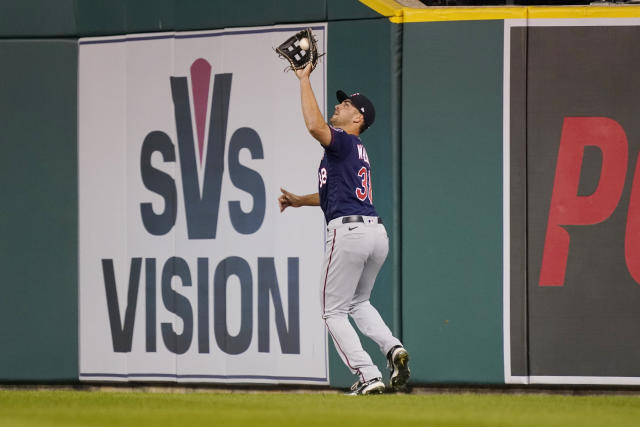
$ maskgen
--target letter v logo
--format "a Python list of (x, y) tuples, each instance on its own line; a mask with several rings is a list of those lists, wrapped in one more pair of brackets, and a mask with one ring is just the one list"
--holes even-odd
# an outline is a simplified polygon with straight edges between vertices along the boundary
[(198, 154), (195, 148), (187, 77), (171, 77), (170, 81), (175, 114), (186, 219), (189, 239), (212, 239), (216, 236), (224, 163), (225, 146), (232, 75), (232, 73), (216, 74), (214, 79), (213, 94), (209, 117), (209, 131), (207, 137), (206, 159), (204, 159), (204, 177), (201, 189), (198, 177), (198, 163), (202, 166), (205, 144), (205, 122), (210, 89), (211, 64), (199, 57), (190, 68), (198, 143)]

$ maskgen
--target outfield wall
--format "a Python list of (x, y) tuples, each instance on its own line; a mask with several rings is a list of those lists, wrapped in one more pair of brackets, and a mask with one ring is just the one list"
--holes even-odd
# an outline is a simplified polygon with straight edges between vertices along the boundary
[(405, 341), (421, 365), (415, 369), (414, 376), (421, 381), (443, 383), (455, 382), (498, 383), (502, 381), (501, 287), (502, 205), (502, 21), (410, 23), (404, 25), (402, 103), (402, 222), (403, 232), (402, 253), (403, 329)]
[[(0, 353), (1, 381), (133, 380), (137, 381), (300, 382), (346, 386), (353, 380), (329, 343), (304, 341), (322, 334), (314, 331), (311, 305), (316, 294), (315, 258), (305, 236), (312, 212), (275, 213), (278, 186), (313, 192), (314, 166), (293, 161), (296, 135), (306, 139), (304, 128), (278, 135), (283, 117), (294, 117), (285, 99), (296, 100), (297, 83), (292, 75), (252, 69), (266, 48), (257, 41), (238, 47), (242, 37), (264, 33), (274, 40), (300, 24), (323, 28), (327, 52), (314, 84), (329, 112), (337, 89), (364, 92), (374, 101), (377, 111), (376, 127), (364, 135), (374, 168), (375, 204), (390, 234), (391, 250), (371, 299), (412, 355), (412, 377), (417, 384), (504, 383), (639, 384), (637, 312), (635, 199), (637, 75), (640, 8), (635, 6), (530, 8), (403, 8), (391, 0), (286, 2), (145, 2), (124, 0), (103, 5), (70, 0), (53, 9), (49, 2), (13, 2), (0, 19), (0, 56), (3, 63), (0, 107), (6, 120), (2, 177), (6, 185), (3, 213), (2, 269), (6, 272), (0, 302), (0, 335), (10, 351)], [(157, 216), (187, 189), (176, 127), (180, 121), (169, 78), (194, 77), (192, 68), (200, 57), (212, 67), (209, 75), (230, 75), (229, 128), (221, 148), (227, 159), (219, 171), (222, 189), (218, 240), (187, 237), (186, 204), (178, 203), (171, 233), (142, 238), (137, 230), (148, 231), (139, 209), (146, 202)], [(171, 177), (177, 193), (163, 193), (140, 174), (144, 140), (155, 130), (167, 135), (178, 161), (151, 151), (150, 167)], [(100, 45), (124, 51), (94, 71), (82, 72), (82, 48)], [(300, 368), (290, 380), (279, 374), (277, 361), (292, 354)], [(208, 126), (194, 117), (217, 97), (209, 94), (193, 111), (195, 140)], [(246, 103), (252, 80), (261, 83), (261, 103)], [(238, 348), (256, 355), (241, 363), (253, 372), (236, 372)], [(178, 44), (208, 38), (218, 44), (184, 49)], [(371, 340), (363, 344), (381, 367), (385, 360)], [(227, 315), (218, 318), (220, 291), (226, 294)], [(206, 180), (206, 161), (195, 174), (193, 182)], [(93, 136), (81, 137), (92, 111)], [(142, 62), (155, 43), (168, 46)], [(110, 97), (117, 120), (102, 111)], [(286, 236), (293, 222), (299, 231), (283, 241), (273, 233)], [(257, 221), (256, 208), (264, 197), (263, 221)], [(283, 64), (267, 55), (259, 64)], [(123, 84), (99, 82), (117, 75)], [(304, 375), (324, 363), (323, 373)], [(87, 98), (96, 106), (78, 109)], [(101, 356), (82, 361), (94, 349)], [(134, 53), (143, 40), (150, 48)], [(97, 277), (85, 279), (88, 267)]]
[[(167, 313), (160, 286), (156, 288), (157, 306), (147, 304), (147, 294), (151, 295), (151, 288), (146, 285), (153, 270), (150, 266), (156, 261), (155, 275), (161, 284), (163, 265), (160, 258), (140, 252), (131, 242), (117, 245), (117, 227), (109, 231), (108, 221), (121, 214), (117, 209), (99, 204), (111, 199), (99, 195), (100, 188), (110, 194), (119, 192), (98, 184), (94, 186), (88, 181), (79, 182), (78, 151), (84, 152), (78, 144), (77, 130), (79, 125), (77, 105), (78, 69), (78, 37), (126, 34), (151, 34), (190, 30), (211, 30), (242, 27), (250, 31), (257, 26), (285, 25), (289, 23), (335, 23), (336, 27), (332, 37), (351, 37), (361, 30), (359, 45), (367, 39), (367, 34), (374, 34), (378, 41), (364, 49), (354, 44), (341, 51), (335, 48), (334, 61), (323, 60), (322, 67), (331, 67), (331, 74), (345, 73), (356, 64), (366, 64), (378, 73), (372, 73), (365, 89), (377, 102), (379, 131), (369, 146), (371, 159), (376, 159), (381, 176), (389, 174), (392, 166), (389, 121), (385, 119), (391, 109), (391, 92), (389, 63), (391, 45), (388, 34), (392, 24), (371, 9), (358, 2), (322, 1), (307, 2), (303, 5), (296, 1), (275, 2), (249, 1), (232, 3), (219, 1), (195, 2), (156, 2), (122, 1), (101, 4), (79, 0), (58, 3), (54, 6), (45, 1), (13, 2), (4, 5), (0, 28), (2, 58), (12, 65), (4, 70), (4, 80), (12, 84), (3, 85), (3, 108), (6, 112), (7, 126), (3, 145), (9, 149), (2, 172), (4, 181), (13, 183), (5, 199), (3, 253), (12, 255), (3, 258), (3, 268), (7, 273), (3, 285), (6, 297), (2, 299), (2, 328), (0, 333), (10, 349), (0, 356), (0, 377), (5, 381), (75, 381), (82, 373), (82, 341), (87, 350), (105, 345), (126, 349), (130, 338), (132, 348), (150, 349), (145, 343), (155, 335), (158, 348), (165, 348), (166, 340), (162, 334), (163, 325), (174, 325), (172, 342), (186, 337), (181, 320), (185, 318), (176, 315), (174, 320), (161, 318)], [(276, 312), (274, 292), (267, 293), (266, 305), (273, 314), (255, 307), (240, 309), (238, 319), (230, 319), (230, 329), (247, 324), (246, 316), (252, 311), (254, 336), (252, 345), (258, 346), (261, 315), (271, 316), (271, 322), (279, 322), (273, 317), (283, 313), (284, 326), (272, 324), (271, 337), (274, 341), (270, 348), (280, 348), (277, 332), (287, 333), (294, 317), (289, 311), (288, 298), (288, 270), (286, 259), (300, 255), (284, 240), (277, 246), (273, 237), (263, 237), (256, 250), (264, 249), (251, 260), (252, 282), (258, 288), (260, 259), (275, 258), (269, 255), (279, 247), (287, 253), (283, 266), (277, 266), (275, 275), (280, 291), (279, 300), (282, 313)], [(95, 291), (84, 291), (80, 278), (88, 264), (78, 264), (89, 257), (82, 247), (105, 240), (93, 234), (78, 235), (83, 223), (77, 211), (83, 210), (77, 187), (90, 187), (98, 199), (87, 203), (88, 208), (103, 206), (99, 213), (103, 218), (95, 217), (95, 232), (111, 234), (110, 244), (122, 248), (89, 263), (102, 279), (97, 283), (93, 279), (89, 284)], [(288, 167), (292, 153), (283, 152), (277, 156), (266, 148), (265, 154), (270, 157), (267, 169), (256, 167), (262, 163), (247, 161), (240, 152), (240, 170), (254, 168), (269, 185), (265, 198), (268, 218), (274, 217), (278, 187), (285, 186), (300, 192), (313, 192), (315, 185), (315, 165), (294, 179), (273, 181), (275, 171), (286, 171), (284, 158)], [(155, 365), (130, 353), (118, 356), (119, 362), (96, 361), (96, 369), (88, 370), (86, 380), (145, 379), (135, 368), (136, 364)], [(287, 92), (271, 93), (264, 101), (289, 105), (295, 110), (296, 103), (285, 100), (297, 99), (295, 76), (281, 72), (285, 65), (270, 51), (278, 36), (287, 34), (283, 29), (258, 53), (267, 56), (275, 65), (271, 73), (288, 82)], [(379, 300), (381, 313), (393, 325), (394, 286), (391, 263), (381, 272), (381, 283), (376, 289), (375, 301)], [(389, 224), (393, 224), (392, 197), (393, 180), (380, 178), (380, 185), (376, 187), (377, 205)], [(317, 296), (318, 266), (302, 264), (299, 271), (305, 282), (298, 283), (304, 299), (316, 302)], [(325, 337), (325, 350), (316, 352), (322, 361), (327, 355), (332, 369), (332, 383), (350, 384), (351, 376), (342, 365), (332, 346), (327, 346)], [(360, 78), (336, 83), (325, 68), (318, 86), (322, 97), (339, 89), (352, 91), (363, 87)], [(143, 200), (131, 200), (131, 208), (150, 200), (158, 213), (162, 210), (162, 198), (148, 190)], [(243, 381), (245, 373), (235, 374), (224, 367), (223, 372), (203, 372), (217, 380), (224, 381), (235, 375), (235, 381)], [(174, 381), (180, 367), (142, 372), (161, 374), (153, 380)], [(236, 189), (236, 200), (245, 213), (250, 209), (253, 194), (247, 195)], [(198, 346), (197, 353), (206, 346), (199, 336), (205, 328), (193, 326), (191, 347)], [(191, 282), (197, 282), (199, 262), (210, 250), (196, 254), (188, 263), (194, 263)], [(124, 135), (131, 126), (107, 125), (116, 135), (112, 140), (116, 147), (122, 144), (116, 134)], [(302, 341), (311, 337), (324, 338), (323, 333), (303, 328), (297, 332)], [(90, 168), (89, 177), (100, 176), (100, 163), (94, 165), (81, 161), (80, 168)], [(215, 323), (210, 324), (209, 350), (217, 349)], [(199, 322), (203, 305), (194, 303), (200, 297), (186, 293), (195, 301), (190, 310), (200, 316), (193, 324)], [(285, 122), (278, 126), (282, 132), (290, 128), (290, 112), (277, 117)], [(112, 171), (105, 181), (105, 185), (121, 181), (120, 172)], [(247, 55), (242, 69), (252, 73), (257, 63), (251, 62), (251, 55)], [(297, 378), (328, 378), (327, 374), (311, 375), (298, 372), (292, 375)], [(254, 375), (264, 377), (267, 382), (279, 381), (278, 375), (268, 375), (265, 370)], [(82, 313), (88, 314), (100, 310), (100, 321), (83, 319)], [(297, 307), (298, 314), (313, 316), (313, 311), (303, 304)], [(212, 256), (209, 268), (213, 274), (219, 261), (225, 257)], [(275, 232), (276, 227), (264, 221), (261, 230)], [(188, 71), (174, 68), (167, 75), (186, 75)], [(121, 196), (132, 192), (130, 183), (120, 188)], [(137, 98), (132, 95), (132, 101), (120, 102), (125, 112)], [(389, 45), (386, 51), (380, 54), (378, 40)], [(120, 157), (115, 150), (106, 149), (102, 158), (109, 155)], [(113, 69), (107, 76), (121, 76), (121, 69)], [(277, 147), (271, 137), (262, 147)], [(317, 251), (322, 250), (321, 237), (307, 240), (318, 241)], [(109, 292), (107, 283), (115, 283), (116, 292)], [(259, 304), (259, 289), (255, 289), (254, 304)], [(136, 117), (126, 115), (129, 124), (139, 121)], [(215, 301), (208, 309), (212, 323)], [(220, 357), (210, 360), (213, 367), (220, 363)], [(283, 228), (281, 234), (291, 236), (291, 230)], [(231, 331), (223, 341), (228, 341), (236, 331)], [(134, 290), (138, 290), (137, 298), (129, 299)], [(98, 113), (95, 121), (107, 120)], [(156, 327), (150, 327), (155, 312)], [(274, 115), (278, 108), (266, 107)], [(313, 262), (321, 262), (320, 251)], [(257, 75), (253, 79), (258, 82), (265, 79)], [(286, 136), (295, 138), (295, 133), (285, 132)], [(176, 304), (169, 302), (169, 306), (176, 312)], [(186, 378), (205, 382), (207, 378)], [(309, 154), (313, 155), (314, 145), (310, 144)], [(235, 120), (242, 117), (236, 108)], [(223, 198), (224, 205), (235, 201)], [(315, 233), (323, 231), (319, 222)], [(253, 124), (248, 122), (243, 128), (252, 128)], [(214, 287), (210, 284), (209, 293), (213, 295)], [(377, 361), (383, 364), (383, 357), (377, 356)], [(238, 88), (241, 80), (237, 80), (233, 87)], [(94, 87), (98, 89), (104, 86), (97, 82)], [(263, 361), (264, 369), (268, 370), (268, 362)], [(243, 299), (242, 294), (229, 297)], [(94, 374), (111, 374), (110, 378)], [(391, 254), (396, 252), (393, 240)], [(133, 162), (136, 153), (128, 156)], [(180, 291), (191, 290), (183, 285)], [(277, 128), (276, 120), (269, 124)], [(229, 189), (237, 188), (229, 182)], [(83, 330), (87, 338), (80, 338)], [(137, 57), (130, 55), (128, 62)], [(61, 41), (55, 37), (68, 37)], [(119, 258), (129, 262), (116, 262)], [(95, 152), (100, 147), (87, 150)]]
[(1, 70), (0, 103), (3, 124), (2, 141), (3, 153), (0, 170), (3, 192), (0, 250), (3, 274), (0, 304), (0, 334), (3, 350), (0, 354), (0, 379), (29, 381), (74, 380), (78, 376), (77, 261), (78, 216), (77, 211), (77, 68), (78, 47), (75, 40), (52, 39), (42, 40), (18, 40), (2, 39), (0, 43), (0, 57), (5, 65)]
[[(533, 21), (525, 28), (515, 22), (505, 30), (512, 46), (504, 55), (510, 60), (509, 99), (504, 100), (510, 122), (508, 148), (511, 153), (510, 176), (525, 172), (524, 180), (513, 180), (508, 198), (512, 224), (526, 223), (526, 244), (519, 237), (518, 224), (511, 233), (511, 283), (505, 282), (505, 289), (512, 290), (510, 318), (517, 319), (523, 316), (522, 307), (526, 307), (525, 323), (515, 322), (506, 336), (511, 339), (511, 372), (506, 372), (508, 382), (528, 381), (538, 383), (599, 383), (640, 384), (638, 358), (640, 353), (637, 305), (640, 301), (638, 265), (636, 196), (637, 192), (638, 126), (637, 116), (640, 82), (634, 70), (640, 65), (637, 42), (640, 38), (640, 19)], [(517, 43), (527, 40), (525, 53)], [(516, 70), (526, 68), (526, 77)]]

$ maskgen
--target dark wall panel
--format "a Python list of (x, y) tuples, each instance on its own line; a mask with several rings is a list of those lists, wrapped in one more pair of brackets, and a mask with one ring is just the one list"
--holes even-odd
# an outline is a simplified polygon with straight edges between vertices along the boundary
[[(609, 376), (640, 377), (640, 317), (639, 254), (637, 225), (640, 214), (634, 207), (634, 191), (638, 191), (637, 159), (640, 152), (640, 77), (635, 71), (640, 65), (640, 27), (609, 26), (603, 27), (529, 27), (527, 122), (528, 182), (529, 199), (528, 260), (530, 331), (530, 374), (538, 376)], [(545, 251), (550, 257), (544, 262)]]
[(73, 36), (76, 30), (75, 21), (75, 0), (58, 0), (54, 1), (44, 0), (2, 0), (0, 7), (0, 37), (30, 37)]
[(77, 235), (77, 45), (75, 41), (53, 40), (33, 40), (29, 41), (0, 41), (0, 116), (3, 122), (0, 144), (4, 152), (0, 159), (0, 180), (3, 184), (0, 218), (0, 268), (3, 272), (0, 303), (0, 336), (3, 342), (0, 357), (0, 380), (72, 380), (78, 377), (78, 354)]
[(525, 376), (529, 375), (528, 356), (527, 246), (527, 111), (527, 27), (515, 27), (510, 29), (510, 62), (509, 66), (510, 98), (510, 186), (509, 191), (510, 227), (510, 313), (509, 320), (511, 376)]

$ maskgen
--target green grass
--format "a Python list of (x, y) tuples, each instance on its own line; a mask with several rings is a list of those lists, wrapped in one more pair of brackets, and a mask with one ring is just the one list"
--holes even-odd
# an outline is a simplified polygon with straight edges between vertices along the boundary
[(22, 391), (0, 390), (0, 427), (41, 426), (178, 426), (182, 427), (203, 426), (326, 426), (332, 427), (355, 426), (465, 426), (600, 426), (615, 427), (640, 425), (640, 396), (569, 396), (563, 395), (457, 394), (393, 395), (351, 397), (337, 394), (266, 393), (171, 393), (68, 391)]

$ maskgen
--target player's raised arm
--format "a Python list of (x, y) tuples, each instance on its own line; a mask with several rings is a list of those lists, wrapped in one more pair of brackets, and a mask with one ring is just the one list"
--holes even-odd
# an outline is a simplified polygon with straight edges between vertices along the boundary
[(321, 143), (325, 147), (331, 143), (331, 131), (318, 107), (311, 85), (309, 78), (310, 74), (316, 66), (320, 57), (324, 55), (318, 52), (317, 40), (313, 34), (311, 28), (307, 28), (297, 32), (286, 40), (275, 49), (276, 53), (282, 58), (287, 60), (290, 64), (288, 68), (295, 71), (296, 75), (300, 81), (302, 110), (306, 126), (311, 135)]
[(309, 79), (312, 70), (312, 66), (310, 62), (304, 69), (296, 70), (296, 74), (300, 81), (301, 103), (302, 111), (306, 126), (310, 134), (324, 146), (328, 146), (331, 142), (331, 132), (319, 108)]

